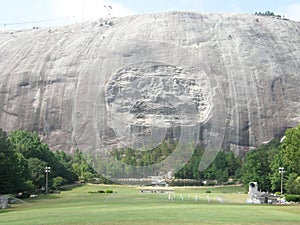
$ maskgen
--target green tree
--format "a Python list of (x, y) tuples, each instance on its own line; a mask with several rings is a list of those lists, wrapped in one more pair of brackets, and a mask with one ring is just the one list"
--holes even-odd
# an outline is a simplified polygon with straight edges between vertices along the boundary
[(300, 125), (299, 125), (294, 128), (287, 129), (285, 133), (285, 138), (282, 144), (282, 152), (280, 152), (280, 153), (282, 157), (282, 161), (284, 165), (288, 172), (293, 173), (291, 172), (297, 173), (299, 176), (300, 174)]
[(216, 171), (216, 177), (218, 184), (221, 184), (227, 182), (229, 178), (229, 173), (227, 168), (223, 170), (220, 169)]
[(297, 175), (299, 174), (294, 173), (290, 173), (285, 182), (286, 185), (285, 186), (287, 192), (291, 194), (300, 194), (300, 176)]
[(45, 168), (47, 165), (47, 163), (37, 158), (30, 158), (27, 160), (28, 164), (28, 169), (30, 176), (30, 181), (31, 179), (36, 188), (40, 188), (44, 186), (45, 184)]
[[(12, 147), (17, 153), (21, 155), (27, 160), (30, 158), (35, 158), (40, 160), (46, 163), (46, 165), (51, 167), (51, 173), (49, 174), (50, 178), (60, 176), (65, 178), (68, 183), (74, 182), (78, 177), (72, 170), (71, 165), (67, 162), (61, 159), (67, 159), (68, 157), (62, 153), (61, 158), (56, 158), (57, 154), (56, 155), (52, 152), (50, 150), (47, 144), (41, 141), (39, 137), (36, 132), (30, 132), (21, 130), (17, 130), (11, 132), (8, 138), (9, 142)], [(37, 184), (34, 180), (33, 183)]]
[(11, 147), (8, 141), (7, 142), (7, 137), (6, 132), (4, 132), (1, 128), (0, 130), (0, 182), (0, 193), (2, 194), (11, 193), (16, 190), (16, 185), (18, 182), (19, 177), (20, 179), (17, 169), (17, 164), (18, 160)]
[(219, 184), (223, 183), (227, 181), (229, 177), (228, 170), (228, 164), (226, 158), (226, 154), (224, 151), (220, 151), (213, 162), (211, 166), (211, 168), (214, 174), (215, 179), (216, 179)]
[[(280, 190), (280, 180), (279, 167), (284, 167), (284, 174), (285, 180), (287, 177), (290, 182), (291, 182), (292, 177), (299, 176), (300, 176), (300, 125), (299, 125), (294, 128), (287, 129), (285, 133), (285, 138), (282, 144), (279, 152), (274, 157), (271, 163), (272, 172), (271, 176), (272, 188), (275, 192), (276, 191)], [(283, 183), (286, 184), (286, 182)]]
[[(270, 174), (271, 187), (272, 191), (280, 191), (281, 187), (281, 174), (279, 172), (279, 167), (283, 167), (282, 154), (283, 153), (278, 153), (277, 156), (276, 154), (270, 164), (271, 170), (272, 172)], [(281, 149), (281, 147), (279, 148)], [(283, 150), (279, 150), (281, 151)], [(285, 173), (284, 174), (285, 176)]]
[(91, 182), (96, 175), (96, 173), (92, 167), (90, 166), (85, 157), (83, 153), (78, 149), (76, 149), (74, 154), (73, 157), (72, 168), (79, 178), (81, 182)]
[(212, 180), (216, 180), (219, 184), (227, 182), (229, 178), (238, 179), (240, 178), (240, 172), (239, 172), (241, 167), (240, 160), (237, 156), (236, 157), (232, 151), (228, 152), (220, 151), (213, 162), (203, 173), (203, 177), (206, 179)]
[(229, 177), (233, 177), (237, 179), (239, 178), (239, 175), (237, 171), (241, 166), (241, 164), (239, 158), (231, 151), (229, 151), (226, 155), (226, 160), (227, 164), (228, 172)]
[(256, 149), (248, 152), (245, 158), (243, 166), (243, 174), (242, 179), (244, 184), (248, 184), (249, 182), (254, 181), (258, 182), (259, 188), (265, 191), (270, 191), (271, 189), (271, 182), (270, 175), (272, 172), (271, 166), (270, 166), (273, 159), (279, 151), (279, 147), (280, 145), (279, 140), (274, 140), (269, 143), (270, 144), (260, 146)]
[[(12, 131), (9, 135), (8, 139), (14, 150), (21, 154), (26, 158), (38, 158), (43, 160), (43, 159), (47, 158), (47, 151), (49, 151), (49, 149), (47, 145), (41, 142), (36, 132), (29, 132), (21, 130), (15, 130), (17, 131)], [(45, 161), (48, 159), (44, 160)]]

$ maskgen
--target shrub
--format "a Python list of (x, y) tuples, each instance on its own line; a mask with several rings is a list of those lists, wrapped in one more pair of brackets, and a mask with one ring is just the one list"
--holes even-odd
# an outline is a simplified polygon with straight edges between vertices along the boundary
[(59, 176), (52, 179), (52, 184), (53, 188), (57, 189), (58, 187), (64, 185), (66, 183), (64, 179), (65, 178), (63, 178)]
[(212, 191), (208, 190), (204, 193), (212, 193), (210, 192)]
[(35, 191), (35, 187), (32, 181), (30, 180), (28, 180), (24, 182), (22, 189), (27, 192), (32, 193), (36, 192)]
[(113, 193), (113, 190), (106, 190), (106, 193)]
[[(97, 191), (88, 191), (89, 194), (93, 194), (102, 193), (111, 193), (113, 192), (111, 190), (107, 190), (106, 192), (103, 190), (99, 190)], [(111, 191), (111, 192), (107, 192), (110, 191)]]
[(286, 195), (285, 197), (286, 201), (291, 202), (299, 202), (300, 200), (300, 196), (298, 195)]

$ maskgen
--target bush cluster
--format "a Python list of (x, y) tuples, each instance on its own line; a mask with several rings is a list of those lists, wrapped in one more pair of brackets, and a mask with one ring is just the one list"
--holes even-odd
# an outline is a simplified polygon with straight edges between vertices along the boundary
[(105, 190), (107, 191), (101, 190), (97, 190), (99, 191), (88, 191), (89, 194), (93, 194), (104, 193), (113, 193), (113, 190)]
[(300, 202), (300, 195), (286, 195), (285, 197), (286, 201), (291, 202)]

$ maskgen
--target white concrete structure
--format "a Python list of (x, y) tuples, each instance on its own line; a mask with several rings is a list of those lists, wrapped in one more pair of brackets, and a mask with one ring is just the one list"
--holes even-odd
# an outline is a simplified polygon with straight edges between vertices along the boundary
[(0, 197), (0, 209), (4, 209), (9, 208), (8, 199), (8, 197), (3, 195), (1, 196)]

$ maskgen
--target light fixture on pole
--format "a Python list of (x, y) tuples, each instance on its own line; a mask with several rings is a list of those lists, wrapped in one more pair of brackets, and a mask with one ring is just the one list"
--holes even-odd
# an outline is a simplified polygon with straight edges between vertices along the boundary
[(279, 173), (281, 173), (281, 195), (283, 195), (283, 181), (284, 167), (279, 167)]
[(46, 188), (45, 193), (48, 194), (48, 173), (50, 173), (51, 169), (51, 167), (45, 167), (46, 179)]

